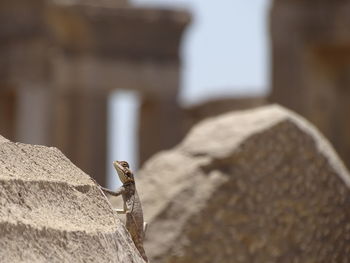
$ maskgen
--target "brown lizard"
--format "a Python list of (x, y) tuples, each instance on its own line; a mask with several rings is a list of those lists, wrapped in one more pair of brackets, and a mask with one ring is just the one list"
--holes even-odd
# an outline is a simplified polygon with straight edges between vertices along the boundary
[(146, 225), (143, 218), (143, 213), (141, 204), (136, 188), (135, 183), (134, 176), (131, 170), (130, 171), (129, 164), (125, 161), (114, 161), (113, 164), (121, 181), (123, 185), (115, 191), (110, 190), (106, 188), (102, 187), (101, 188), (104, 192), (114, 196), (122, 195), (124, 206), (123, 204), (123, 209), (116, 209), (118, 214), (126, 214), (126, 227), (129, 232), (136, 247), (145, 261), (148, 262), (148, 260), (143, 246), (143, 242), (145, 234)]

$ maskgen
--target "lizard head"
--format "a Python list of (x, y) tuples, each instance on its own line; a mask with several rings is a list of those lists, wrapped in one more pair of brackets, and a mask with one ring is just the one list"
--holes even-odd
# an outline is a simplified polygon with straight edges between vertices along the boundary
[(134, 177), (132, 172), (129, 167), (129, 164), (125, 161), (114, 161), (113, 164), (115, 168), (122, 183), (134, 182)]

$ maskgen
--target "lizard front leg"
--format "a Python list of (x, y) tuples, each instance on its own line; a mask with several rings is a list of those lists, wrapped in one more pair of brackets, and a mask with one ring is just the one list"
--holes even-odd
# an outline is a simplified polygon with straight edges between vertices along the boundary
[(117, 196), (122, 195), (125, 191), (125, 187), (122, 186), (120, 187), (115, 191), (113, 191), (109, 189), (105, 188), (101, 186), (100, 185), (101, 190), (105, 193), (107, 193), (113, 196)]
[[(117, 196), (121, 195), (126, 191), (125, 187), (122, 186), (115, 191), (113, 191), (109, 189), (102, 187), (101, 188), (102, 191), (109, 194), (113, 196)], [(125, 202), (122, 203), (124, 203), (123, 208), (124, 209), (114, 209), (114, 211), (115, 211), (119, 214), (126, 214), (127, 212), (127, 210)]]

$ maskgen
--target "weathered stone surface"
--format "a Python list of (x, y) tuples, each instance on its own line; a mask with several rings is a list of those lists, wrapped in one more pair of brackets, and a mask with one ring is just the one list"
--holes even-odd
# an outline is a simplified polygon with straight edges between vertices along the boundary
[(75, 166), (56, 148), (13, 143), (0, 136), (0, 255), (0, 262), (139, 262), (143, 262), (132, 242), (126, 230), (111, 208), (105, 197), (88, 175)]
[(138, 187), (144, 208), (146, 221), (150, 223), (146, 238), (146, 249), (152, 262), (202, 262), (250, 262), (345, 262), (350, 256), (350, 193), (349, 189), (350, 179), (348, 172), (328, 142), (305, 120), (279, 106), (267, 106), (258, 109), (226, 114), (203, 121), (192, 130), (182, 143), (172, 150), (158, 154), (148, 161), (138, 175)]
[(8, 142), (8, 140), (7, 139), (0, 135), (0, 143)]

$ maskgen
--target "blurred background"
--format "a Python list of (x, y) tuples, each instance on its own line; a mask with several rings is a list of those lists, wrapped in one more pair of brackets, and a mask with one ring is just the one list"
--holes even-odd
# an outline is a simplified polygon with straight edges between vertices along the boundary
[(151, 156), (161, 150), (169, 149), (179, 143), (193, 125), (205, 118), (233, 110), (252, 108), (269, 103), (279, 103), (301, 114), (317, 126), (331, 141), (346, 164), (350, 163), (350, 86), (350, 22), (347, 10), (350, 1), (332, 1), (252, 0), (192, 1), (176, 0), (99, 0), (0, 0), (0, 134), (14, 141), (58, 147), (77, 165), (103, 185), (115, 187), (116, 179), (111, 162), (116, 159), (128, 160), (135, 170)]

